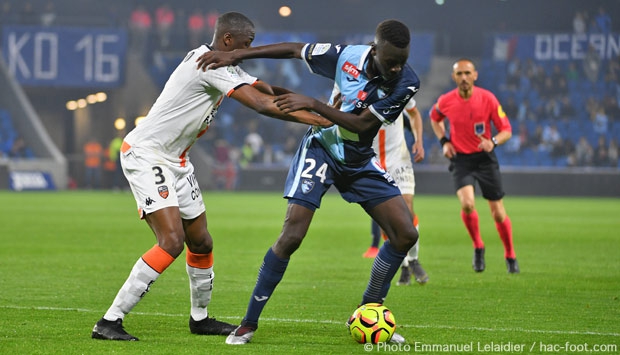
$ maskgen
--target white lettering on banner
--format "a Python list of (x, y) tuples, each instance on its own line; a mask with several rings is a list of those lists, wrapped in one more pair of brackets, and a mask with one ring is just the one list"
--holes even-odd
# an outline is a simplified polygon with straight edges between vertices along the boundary
[[(58, 74), (58, 37), (56, 33), (39, 32), (34, 35), (34, 78), (48, 80), (57, 78)], [(43, 68), (43, 63), (47, 63), (47, 68)], [(45, 54), (47, 54), (47, 60), (43, 60)]]
[[(117, 55), (105, 54), (103, 46), (107, 43), (114, 43), (119, 41), (118, 36), (112, 35), (99, 35), (94, 37), (91, 35), (85, 35), (75, 46), (75, 52), (84, 51), (84, 79), (89, 82), (95, 80), (99, 82), (113, 82), (119, 79), (120, 72), (119, 67), (119, 58)], [(107, 63), (108, 72), (104, 71)]]
[(23, 34), (18, 41), (15, 33), (11, 33), (8, 37), (8, 57), (9, 71), (15, 74), (18, 66), (21, 74), (25, 78), (30, 78), (31, 74), (25, 61), (20, 52), (25, 45), (28, 41), (30, 36), (29, 34)]
[[(119, 33), (80, 33), (76, 34), (74, 30), (53, 29), (47, 30), (25, 29), (18, 27), (12, 30), (6, 30), (6, 56), (9, 72), (26, 80), (50, 82), (56, 81), (82, 83), (116, 83), (121, 79), (123, 38)], [(60, 61), (72, 63), (70, 66), (62, 66)]]
[(535, 36), (535, 44), (534, 52), (536, 60), (580, 60), (584, 58), (590, 45), (594, 48), (602, 59), (609, 59), (617, 57), (620, 53), (620, 35), (611, 34), (607, 35), (603, 34), (573, 34), (540, 34)]
[(16, 191), (20, 191), (26, 189), (45, 189), (49, 188), (47, 180), (42, 172), (12, 172), (11, 177), (13, 185), (13, 189)]

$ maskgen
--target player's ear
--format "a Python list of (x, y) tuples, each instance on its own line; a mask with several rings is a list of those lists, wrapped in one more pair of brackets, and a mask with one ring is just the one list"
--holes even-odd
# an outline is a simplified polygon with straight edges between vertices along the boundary
[(222, 38), (222, 39), (224, 46), (228, 47), (232, 45), (234, 41), (234, 38), (230, 32), (226, 32)]

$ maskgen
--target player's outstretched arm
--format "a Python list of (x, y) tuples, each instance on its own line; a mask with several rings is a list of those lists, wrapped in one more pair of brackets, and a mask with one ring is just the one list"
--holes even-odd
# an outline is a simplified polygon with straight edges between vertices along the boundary
[(412, 147), (412, 150), (414, 162), (420, 162), (424, 159), (425, 155), (425, 151), (423, 145), (423, 124), (421, 115), (416, 106), (412, 108), (407, 110), (407, 112), (414, 137), (415, 141)]
[(229, 65), (238, 65), (244, 59), (262, 58), (283, 59), (287, 59), (294, 58), (301, 59), (301, 50), (306, 43), (284, 42), (286, 43), (280, 43), (254, 47), (232, 50), (234, 51), (209, 51), (204, 53), (196, 59), (198, 69), (205, 71), (208, 69), (214, 69)]
[(333, 125), (332, 122), (314, 113), (303, 110), (288, 113), (281, 110), (278, 107), (274, 102), (275, 97), (264, 93), (249, 85), (245, 85), (240, 87), (232, 93), (230, 97), (261, 114), (282, 120), (307, 124), (326, 127)]
[(367, 109), (358, 114), (343, 112), (333, 107), (307, 96), (299, 94), (291, 93), (277, 96), (275, 100), (276, 105), (284, 112), (289, 113), (296, 112), (299, 110), (310, 110), (315, 112), (344, 128), (354, 133), (360, 133), (377, 128), (382, 123)]
[(280, 87), (276, 86), (272, 86), (263, 81), (257, 81), (253, 86), (260, 91), (266, 94), (271, 95), (280, 95), (288, 93), (293, 93), (293, 92), (285, 88)]

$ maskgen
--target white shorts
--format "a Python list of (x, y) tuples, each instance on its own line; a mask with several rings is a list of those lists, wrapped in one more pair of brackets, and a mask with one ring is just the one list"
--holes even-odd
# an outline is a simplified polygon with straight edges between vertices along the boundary
[(173, 164), (154, 152), (137, 147), (133, 147), (121, 154), (121, 163), (124, 175), (127, 179), (136, 201), (139, 213), (141, 218), (148, 214), (167, 207), (178, 207), (182, 219), (193, 219), (205, 211), (204, 201), (194, 173), (193, 165), (188, 161), (186, 166), (181, 167), (177, 164)]
[(409, 155), (405, 147), (407, 153), (406, 157), (396, 154), (392, 155), (388, 154), (385, 161), (387, 170), (394, 179), (398, 186), (402, 194), (415, 195), (415, 178), (410, 155)]

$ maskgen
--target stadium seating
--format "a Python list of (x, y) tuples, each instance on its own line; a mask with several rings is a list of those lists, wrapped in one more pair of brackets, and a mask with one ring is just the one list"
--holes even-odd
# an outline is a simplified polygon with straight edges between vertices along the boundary
[[(576, 112), (574, 117), (565, 117), (561, 119), (552, 119), (541, 114), (543, 110), (537, 110), (536, 121), (530, 120), (525, 121), (530, 138), (538, 125), (543, 127), (547, 124), (555, 123), (562, 138), (576, 144), (581, 136), (585, 136), (589, 143), (596, 149), (601, 134), (596, 132), (586, 107), (587, 101), (592, 98), (600, 103), (606, 95), (617, 95), (617, 86), (612, 83), (606, 83), (601, 76), (597, 82), (591, 82), (585, 79), (577, 82), (568, 82), (568, 96)], [(542, 97), (541, 93), (530, 87), (522, 87), (514, 92), (506, 88), (507, 68), (506, 62), (496, 62), (489, 60), (482, 60), (480, 71), (485, 75), (478, 80), (479, 85), (497, 93), (498, 98), (501, 102), (505, 102), (509, 96), (514, 97), (516, 101), (529, 100), (531, 109), (536, 110), (545, 106), (546, 101)], [(513, 153), (505, 154), (503, 147), (497, 150), (503, 165), (530, 166), (567, 166), (568, 162), (567, 156), (551, 158), (549, 153), (522, 147), (518, 154)], [(608, 142), (612, 140), (620, 141), (620, 117), (609, 117), (609, 123), (607, 133), (603, 134)], [(519, 130), (516, 118), (512, 117), (513, 129), (513, 136), (517, 135)], [(543, 64), (546, 74), (550, 76), (553, 63)], [(565, 64), (560, 63), (563, 69), (567, 68)], [(580, 77), (584, 77), (582, 72)]]

